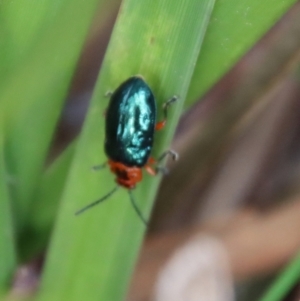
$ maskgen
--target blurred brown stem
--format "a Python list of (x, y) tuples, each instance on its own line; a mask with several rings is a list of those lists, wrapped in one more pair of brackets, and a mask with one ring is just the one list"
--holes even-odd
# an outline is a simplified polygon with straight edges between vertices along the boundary
[(298, 198), (279, 208), (268, 213), (262, 214), (255, 211), (239, 213), (240, 214), (232, 217), (231, 222), (219, 220), (215, 220), (201, 227), (175, 231), (168, 234), (158, 235), (147, 240), (142, 250), (140, 258), (133, 278), (128, 300), (135, 301), (149, 300), (155, 282), (158, 274), (166, 262), (178, 247), (182, 246), (188, 240), (197, 237), (201, 234), (210, 235), (218, 238), (223, 242), (224, 246), (228, 253), (232, 272), (234, 278), (240, 280), (262, 274), (267, 274), (276, 270), (288, 261), (300, 248), (300, 238), (299, 234), (300, 224), (300, 199)]

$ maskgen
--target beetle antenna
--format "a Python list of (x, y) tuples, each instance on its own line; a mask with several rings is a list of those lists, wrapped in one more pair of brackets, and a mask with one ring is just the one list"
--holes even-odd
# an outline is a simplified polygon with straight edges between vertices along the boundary
[(133, 194), (132, 195), (132, 190), (130, 189), (128, 190), (131, 202), (134, 209), (143, 223), (144, 223), (146, 227), (148, 226), (148, 222), (146, 221), (137, 205), (136, 205)]
[(99, 165), (92, 166), (92, 169), (96, 171), (99, 170), (100, 170), (106, 167), (107, 163), (108, 162), (105, 162)]
[(119, 187), (120, 186), (116, 186), (114, 189), (100, 199), (84, 207), (76, 212), (75, 211), (75, 215), (78, 215), (91, 208), (92, 207), (93, 207), (106, 200), (107, 199), (116, 192)]

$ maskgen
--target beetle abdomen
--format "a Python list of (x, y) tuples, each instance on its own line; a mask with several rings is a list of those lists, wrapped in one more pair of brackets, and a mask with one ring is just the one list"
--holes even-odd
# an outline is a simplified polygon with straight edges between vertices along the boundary
[(147, 163), (153, 144), (153, 138), (156, 120), (156, 105), (153, 93), (149, 87), (141, 77), (131, 77), (119, 86), (116, 91), (112, 94), (106, 114), (106, 130), (105, 151), (108, 157), (117, 162), (120, 162), (128, 166), (133, 166), (142, 167)]

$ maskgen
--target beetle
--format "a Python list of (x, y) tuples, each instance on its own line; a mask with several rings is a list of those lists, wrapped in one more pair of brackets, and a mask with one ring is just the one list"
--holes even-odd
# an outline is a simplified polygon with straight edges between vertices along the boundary
[(142, 181), (142, 167), (150, 174), (154, 176), (160, 171), (164, 172), (164, 168), (158, 166), (154, 169), (151, 165), (160, 163), (169, 154), (174, 160), (177, 160), (178, 154), (171, 150), (164, 152), (157, 161), (150, 156), (153, 145), (155, 130), (160, 130), (165, 126), (167, 118), (168, 107), (177, 100), (178, 96), (174, 96), (164, 103), (163, 108), (164, 118), (161, 122), (156, 122), (156, 115), (157, 111), (155, 98), (149, 86), (141, 76), (133, 76), (128, 79), (119, 86), (113, 93), (109, 94), (110, 100), (106, 113), (105, 132), (105, 140), (104, 149), (109, 160), (102, 165), (93, 167), (96, 169), (102, 168), (108, 165), (112, 173), (116, 174), (116, 180), (117, 186), (111, 191), (100, 199), (94, 202), (89, 204), (75, 213), (77, 215), (107, 199), (116, 192), (120, 186), (128, 189), (131, 202), (136, 212), (145, 225), (148, 225), (136, 204), (132, 191), (138, 182)]

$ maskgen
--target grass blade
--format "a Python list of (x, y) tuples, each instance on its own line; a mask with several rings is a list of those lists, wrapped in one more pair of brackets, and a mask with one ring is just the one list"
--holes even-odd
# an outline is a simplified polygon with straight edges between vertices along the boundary
[[(20, 226), (24, 224), (28, 214), (35, 189), (39, 180), (53, 132), (62, 107), (64, 98), (66, 94), (82, 47), (84, 42), (96, 8), (98, 4), (97, 0), (79, 1), (68, 0), (60, 1), (42, 1), (47, 6), (49, 2), (53, 2), (54, 12), (50, 10), (49, 14), (54, 15), (52, 19), (45, 18), (45, 24), (38, 23), (43, 28), (37, 31), (28, 51), (20, 63), (19, 59), (17, 64), (12, 64), (9, 72), (0, 73), (0, 77), (2, 86), (0, 100), (3, 110), (5, 110), (6, 134), (7, 139), (6, 150), (8, 170), (11, 176), (15, 178), (15, 185), (12, 190), (16, 193), (12, 196), (16, 199), (18, 215), (17, 221)], [(28, 19), (32, 14), (30, 3), (15, 2), (19, 5), (19, 10), (15, 10), (17, 14), (21, 8), (28, 13)]]
[(253, 46), (287, 11), (291, 6), (297, 2), (296, 0), (278, 1), (268, 0), (264, 1), (256, 0), (247, 0), (241, 1), (228, 0), (224, 1), (217, 1), (204, 41), (202, 50), (197, 63), (186, 102), (187, 108), (203, 95), (209, 89), (246, 53), (250, 50)]
[(58, 211), (63, 189), (68, 175), (71, 162), (73, 158), (75, 145), (71, 144), (64, 152), (46, 171), (43, 175), (37, 192), (37, 196), (29, 216), (28, 223), (26, 227), (26, 231), (24, 237), (25, 238), (21, 245), (22, 247), (21, 252), (22, 256), (22, 260), (27, 261), (39, 253), (46, 249), (55, 218)]
[(13, 233), (12, 215), (8, 191), (6, 183), (7, 183), (7, 174), (5, 171), (5, 165), (3, 147), (3, 128), (0, 128), (0, 193), (0, 294), (4, 292), (9, 286), (16, 264), (17, 259), (15, 247), (15, 241)]
[(293, 286), (299, 283), (300, 275), (300, 254), (298, 254), (296, 258), (289, 264), (278, 278), (267, 292), (260, 300), (261, 301), (278, 301), (283, 300)]
[[(180, 101), (171, 108), (167, 129), (156, 135), (155, 155), (161, 153), (167, 146), (173, 134), (180, 114), (213, 5), (214, 1), (184, 1), (176, 2), (169, 0), (155, 2), (148, 0), (144, 1), (128, 0), (123, 3), (93, 98), (87, 120), (77, 146), (54, 233), (47, 261), (39, 300), (97, 300), (122, 300), (124, 295), (145, 228), (131, 207), (127, 191), (120, 189), (109, 201), (75, 219), (74, 213), (90, 201), (96, 200), (111, 189), (114, 185), (112, 176), (106, 169), (96, 174), (90, 172), (90, 167), (106, 160), (102, 152), (104, 121), (101, 117), (106, 107), (105, 92), (115, 89), (121, 82), (130, 76), (140, 74), (144, 76), (156, 95), (160, 109), (163, 102), (175, 94), (180, 95)], [(149, 215), (158, 184), (158, 180), (145, 177), (144, 182), (133, 192), (144, 215)]]

